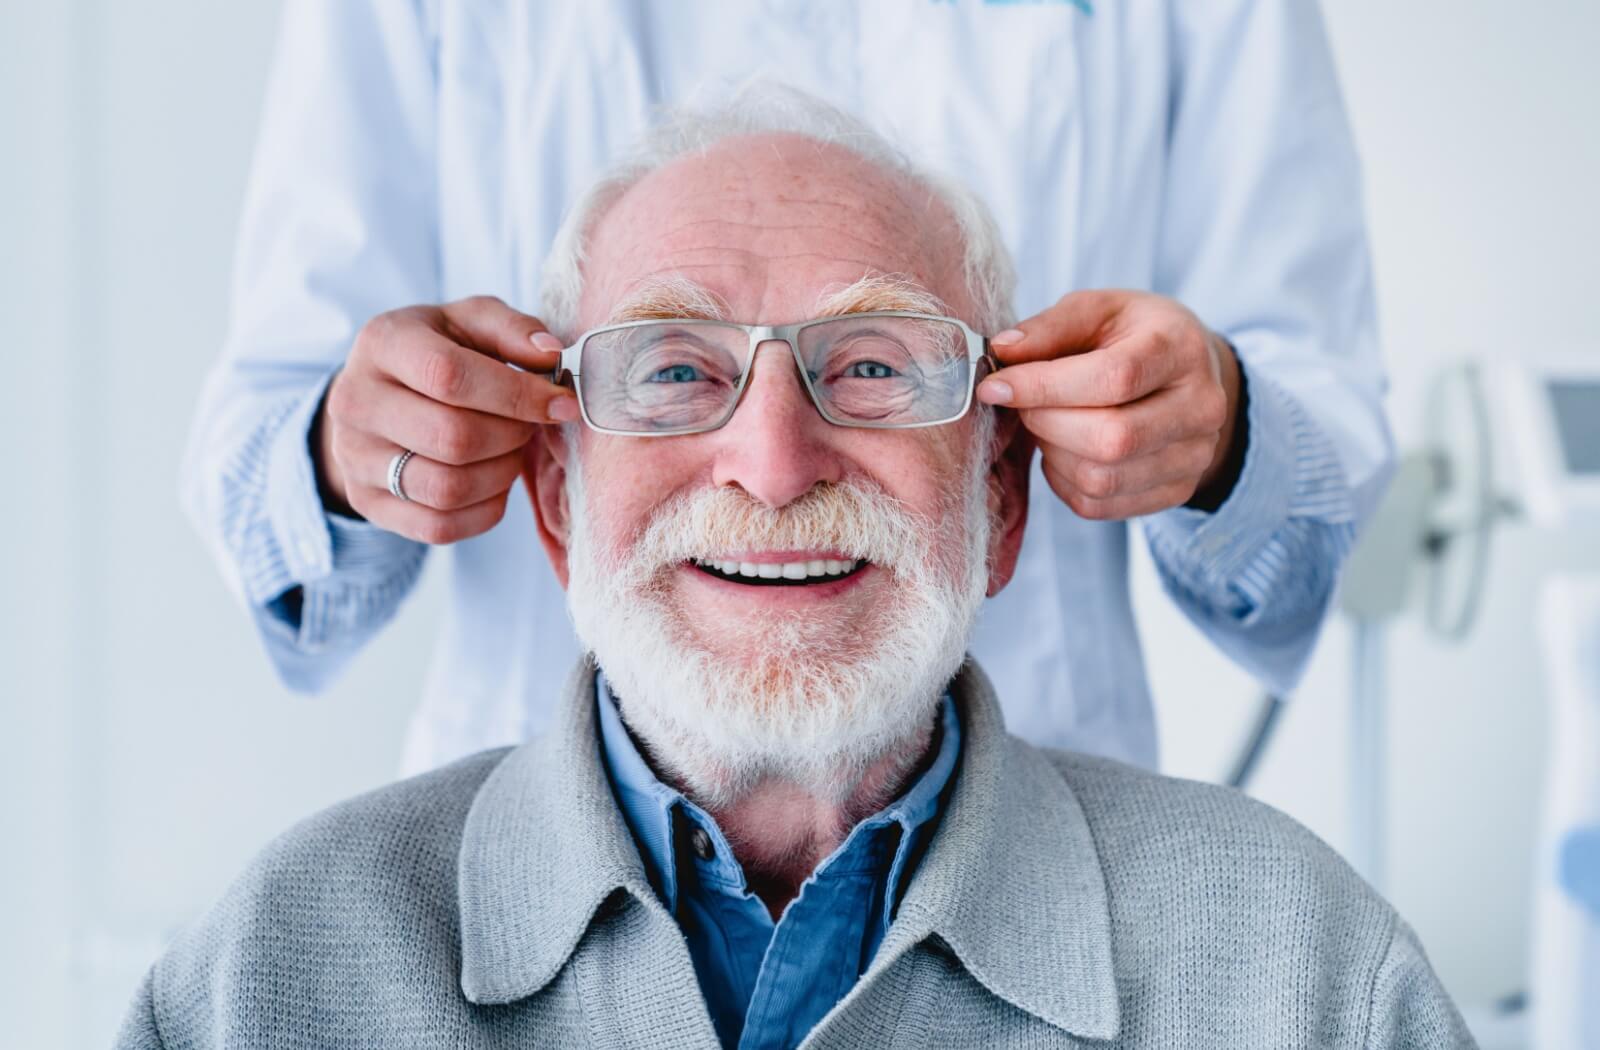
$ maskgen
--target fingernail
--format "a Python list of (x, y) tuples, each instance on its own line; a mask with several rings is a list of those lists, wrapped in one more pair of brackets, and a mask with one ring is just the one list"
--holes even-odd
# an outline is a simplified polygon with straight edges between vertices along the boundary
[(993, 379), (984, 381), (978, 388), (977, 397), (981, 402), (993, 405), (1008, 405), (1014, 397), (1014, 392), (1010, 385), (1002, 381)]
[(575, 398), (567, 396), (554, 399), (548, 406), (548, 414), (551, 419), (558, 422), (570, 422), (579, 418), (580, 414), (579, 407)]
[(1012, 328), (1003, 331), (991, 337), (990, 343), (1001, 345), (1009, 345), (1021, 342), (1027, 335), (1020, 329)]
[(530, 339), (534, 346), (541, 350), (548, 352), (560, 352), (563, 348), (562, 342), (558, 337), (547, 331), (540, 331), (531, 335)]

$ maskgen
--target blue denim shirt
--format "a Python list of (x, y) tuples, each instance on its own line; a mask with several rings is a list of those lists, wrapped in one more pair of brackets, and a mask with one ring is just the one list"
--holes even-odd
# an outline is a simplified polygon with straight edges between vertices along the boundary
[(936, 756), (921, 775), (894, 803), (858, 824), (839, 847), (817, 867), (775, 924), (763, 902), (749, 890), (744, 873), (716, 822), (705, 811), (654, 776), (627, 733), (602, 676), (596, 676), (602, 743), (611, 783), (654, 888), (681, 925), (712, 1020), (725, 1048), (772, 1050), (794, 1048), (864, 973), (892, 921), (899, 897), (934, 828), (960, 753), (960, 726), (952, 699), (944, 697)]

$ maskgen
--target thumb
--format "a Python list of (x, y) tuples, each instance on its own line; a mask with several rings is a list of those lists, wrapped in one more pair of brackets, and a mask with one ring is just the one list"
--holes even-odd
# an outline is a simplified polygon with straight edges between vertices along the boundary
[(478, 296), (445, 304), (439, 308), (446, 335), (461, 345), (532, 372), (551, 372), (559, 365), (562, 342), (536, 317), (522, 313), (496, 297)]
[(1068, 294), (1046, 309), (1021, 322), (1014, 328), (997, 334), (990, 339), (991, 349), (1004, 365), (1055, 359), (1091, 351), (1100, 346), (1104, 336), (1128, 299), (1129, 293), (1109, 290), (1086, 290)]

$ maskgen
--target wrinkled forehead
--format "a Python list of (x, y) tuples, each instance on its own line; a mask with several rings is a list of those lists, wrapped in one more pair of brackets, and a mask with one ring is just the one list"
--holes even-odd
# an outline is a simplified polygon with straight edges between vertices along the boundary
[(605, 211), (587, 238), (580, 320), (583, 328), (606, 322), (617, 307), (644, 288), (666, 282), (691, 282), (724, 303), (729, 319), (750, 323), (782, 324), (809, 318), (820, 299), (871, 274), (899, 274), (946, 303), (953, 314), (970, 319), (970, 303), (961, 276), (962, 246), (955, 220), (941, 200), (924, 186), (844, 148), (793, 135), (754, 135), (725, 139), (705, 151), (676, 160), (642, 178)]

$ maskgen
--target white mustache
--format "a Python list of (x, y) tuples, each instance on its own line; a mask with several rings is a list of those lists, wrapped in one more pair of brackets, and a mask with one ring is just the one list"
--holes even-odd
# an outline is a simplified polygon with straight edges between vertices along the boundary
[(842, 558), (865, 560), (892, 571), (913, 572), (925, 566), (930, 545), (942, 525), (907, 509), (895, 498), (859, 482), (849, 481), (836, 484), (821, 484), (781, 509), (766, 506), (735, 487), (703, 488), (681, 494), (660, 507), (629, 551), (611, 566), (638, 579), (689, 560), (742, 550), (827, 550)]

